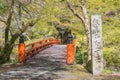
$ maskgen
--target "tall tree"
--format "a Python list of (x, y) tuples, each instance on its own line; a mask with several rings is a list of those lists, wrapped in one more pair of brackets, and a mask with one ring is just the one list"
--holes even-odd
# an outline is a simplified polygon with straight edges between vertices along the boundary
[[(19, 35), (23, 33), (29, 28), (35, 25), (40, 18), (40, 15), (36, 15), (38, 11), (36, 9), (36, 12), (32, 12), (35, 11), (33, 8), (36, 3), (34, 1), (28, 0), (30, 1), (26, 0), (23, 1), (19, 0), (4, 0), (6, 1), (2, 0), (5, 2), (2, 4), (6, 5), (5, 8), (2, 8), (5, 9), (6, 7), (6, 10), (2, 13), (1, 13), (0, 17), (0, 21), (4, 23), (5, 24), (4, 28), (5, 26), (4, 41), (4, 45), (1, 50), (0, 57), (0, 63), (4, 63), (10, 59), (10, 55), (13, 49), (14, 45), (14, 44), (16, 40), (19, 36)], [(37, 4), (36, 6), (38, 6)]]
[[(91, 40), (90, 33), (91, 35), (90, 30), (90, 25), (88, 16), (87, 11), (85, 4), (86, 4), (86, 0), (80, 0), (80, 4), (76, 5), (75, 3), (75, 5), (71, 4), (70, 0), (66, 0), (67, 2), (68, 7), (72, 12), (82, 23), (84, 27), (85, 31), (87, 35), (88, 41), (88, 61), (92, 60), (91, 59)], [(76, 7), (79, 8), (82, 13), (77, 12)]]

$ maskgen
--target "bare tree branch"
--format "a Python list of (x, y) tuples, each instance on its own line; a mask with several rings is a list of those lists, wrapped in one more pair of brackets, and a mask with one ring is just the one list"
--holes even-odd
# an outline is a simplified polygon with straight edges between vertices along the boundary
[[(88, 41), (88, 61), (92, 60), (91, 59), (91, 34), (89, 21), (86, 8), (85, 7), (86, 0), (82, 0), (80, 3), (82, 4), (78, 6), (80, 7), (83, 14), (83, 15), (78, 14), (71, 4), (70, 5), (70, 1), (69, 0), (65, 0), (67, 1), (67, 4), (69, 8), (76, 17), (81, 20), (83, 24), (87, 35)], [(76, 7), (78, 7), (77, 5)]]
[(81, 6), (84, 17), (84, 21), (88, 23), (89, 23), (88, 19), (89, 21), (87, 11), (85, 7), (83, 6)]
[(14, 0), (12, 0), (11, 3), (9, 14), (7, 20), (6, 25), (7, 25), (5, 29), (5, 45), (9, 39), (9, 30), (11, 25), (13, 13), (12, 9), (13, 9), (14, 4)]
[(2, 19), (1, 15), (0, 18), (0, 22), (2, 22), (6, 24), (6, 21)]
[(73, 13), (76, 17), (78, 17), (84, 24), (84, 18), (76, 12), (76, 10), (71, 6), (73, 5), (71, 5), (69, 0), (67, 0), (67, 4), (69, 8)]
[(28, 28), (29, 27), (31, 27), (35, 25), (39, 20), (40, 19), (35, 19), (37, 20), (32, 20), (28, 22), (25, 24), (23, 22), (22, 27), (23, 28), (19, 30), (21, 31), (20, 34), (25, 32)]
[(12, 37), (13, 33), (11, 27), (9, 30)]
[(78, 17), (78, 20), (79, 18), (82, 22), (87, 33), (89, 29), (89, 28), (87, 24), (88, 24), (88, 18), (86, 8), (84, 6), (80, 5), (79, 6), (82, 10), (83, 16), (82, 16), (76, 12), (76, 11), (72, 6), (72, 5), (69, 0), (67, 0), (67, 4), (69, 8), (76, 17)]
[(31, 41), (31, 40), (27, 33), (25, 34), (24, 34), (29, 41)]
[(28, 12), (31, 12), (27, 9), (28, 8), (24, 6), (23, 8), (22, 6), (22, 10), (26, 12), (29, 16), (31, 19), (32, 15)]

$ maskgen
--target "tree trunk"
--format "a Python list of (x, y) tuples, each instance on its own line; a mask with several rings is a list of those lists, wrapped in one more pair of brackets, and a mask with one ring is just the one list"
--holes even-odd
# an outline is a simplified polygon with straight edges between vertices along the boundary
[(91, 34), (90, 27), (89, 20), (88, 16), (87, 11), (84, 5), (80, 5), (81, 10), (83, 14), (84, 15), (81, 15), (77, 12), (76, 11), (73, 7), (69, 0), (67, 0), (67, 4), (69, 8), (76, 17), (81, 20), (82, 23), (86, 32), (87, 37), (88, 41), (88, 60), (86, 61), (90, 61), (91, 59)]
[(2, 49), (2, 53), (0, 57), (0, 64), (2, 64), (10, 60), (10, 55), (12, 52), (14, 45), (14, 44), (16, 40), (19, 36), (21, 34), (16, 34), (12, 36), (10, 41), (7, 41), (5, 45), (3, 51)]
[[(91, 32), (89, 28), (86, 33), (87, 33), (87, 38), (88, 50), (88, 55), (87, 62), (91, 60)], [(90, 29), (90, 25), (89, 24), (85, 24), (89, 27)]]
[(85, 7), (83, 7), (84, 21), (84, 25), (86, 29), (85, 28), (86, 31), (88, 44), (88, 55), (86, 67), (89, 72), (92, 72), (92, 51), (91, 38), (91, 28), (89, 23), (89, 19), (87, 13), (87, 11)]
[(1, 58), (0, 63), (1, 64), (2, 64), (8, 61), (9, 61), (11, 52), (12, 52), (13, 47), (14, 46), (10, 44), (10, 42), (6, 44), (2, 52), (1, 56), (0, 60)]
[[(19, 8), (18, 6), (15, 5), (17, 5), (15, 1), (16, 0), (7, 0), (8, 2), (8, 7), (9, 7), (8, 11), (8, 15), (6, 21), (1, 21), (4, 22), (6, 24), (4, 36), (5, 40), (4, 45), (5, 46), (0, 49), (1, 50), (0, 55), (0, 63), (4, 63), (8, 61), (10, 59), (10, 55), (13, 49), (14, 45), (14, 44), (16, 40), (19, 36), (21, 34), (26, 31), (28, 27), (31, 27), (35, 25), (41, 18), (40, 17), (36, 18), (34, 19), (36, 20), (32, 19), (28, 22), (26, 23), (27, 22), (23, 22), (21, 21), (22, 17), (21, 19), (22, 15), (22, 13), (21, 9), (23, 5), (22, 6), (20, 2), (19, 4)], [(18, 25), (17, 26), (19, 30), (16, 32), (12, 31), (15, 29), (13, 27), (13, 30), (11, 26), (16, 26), (11, 24), (13, 24), (17, 24), (18, 22)], [(18, 13), (13, 10), (19, 10)], [(17, 19), (15, 18), (19, 19), (20, 20), (16, 20)], [(14, 19), (15, 21), (16, 19), (15, 23), (14, 22)], [(24, 15), (24, 10), (23, 13)], [(20, 9), (17, 9), (18, 8)]]
[(88, 16), (87, 11), (85, 7), (86, 6), (81, 6), (83, 14), (84, 14), (84, 26), (87, 34), (88, 44), (88, 60), (86, 61), (90, 61), (91, 59), (91, 30)]
[(88, 54), (87, 63), (86, 67), (89, 72), (93, 71), (92, 70), (92, 61), (91, 63), (92, 59), (91, 61), (92, 57), (90, 56), (92, 56), (91, 51), (92, 53), (91, 39), (91, 30), (89, 22), (89, 20), (88, 16), (87, 11), (84, 5), (80, 5), (79, 7), (81, 8), (81, 12), (84, 14), (82, 15), (77, 12), (76, 11), (74, 7), (72, 5), (69, 0), (67, 0), (67, 4), (69, 8), (76, 17), (81, 20), (82, 23), (86, 32), (88, 44)]
[(92, 56), (91, 51), (91, 33), (89, 33), (88, 36), (88, 60), (86, 61), (90, 61), (92, 58), (91, 54)]

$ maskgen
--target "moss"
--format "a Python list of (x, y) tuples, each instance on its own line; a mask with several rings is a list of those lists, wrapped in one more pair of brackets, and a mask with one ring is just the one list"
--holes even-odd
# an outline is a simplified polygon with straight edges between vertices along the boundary
[(75, 64), (71, 65), (68, 65), (64, 67), (69, 71), (70, 71), (75, 74), (78, 73), (80, 73), (82, 75), (87, 75), (88, 73), (88, 72), (84, 66), (79, 64)]
[(104, 74), (111, 74), (115, 71), (113, 71), (107, 68), (104, 68)]

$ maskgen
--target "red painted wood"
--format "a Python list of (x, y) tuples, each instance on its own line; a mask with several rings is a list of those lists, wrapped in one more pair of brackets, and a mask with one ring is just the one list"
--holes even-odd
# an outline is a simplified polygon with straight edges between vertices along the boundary
[[(18, 48), (19, 58), (19, 62), (21, 63), (25, 61), (26, 58), (27, 60), (27, 57), (35, 54), (39, 51), (43, 50), (44, 49), (53, 45), (54, 44), (60, 44), (61, 42), (61, 40), (59, 39), (50, 38), (45, 40), (40, 40), (36, 42), (31, 43), (25, 46), (24, 44), (24, 48), (24, 52), (22, 52), (23, 48), (23, 47), (20, 47), (20, 45), (23, 45), (23, 44), (19, 44), (19, 49)], [(22, 57), (21, 55), (22, 54)], [(24, 54), (24, 55), (23, 56), (23, 54)]]

